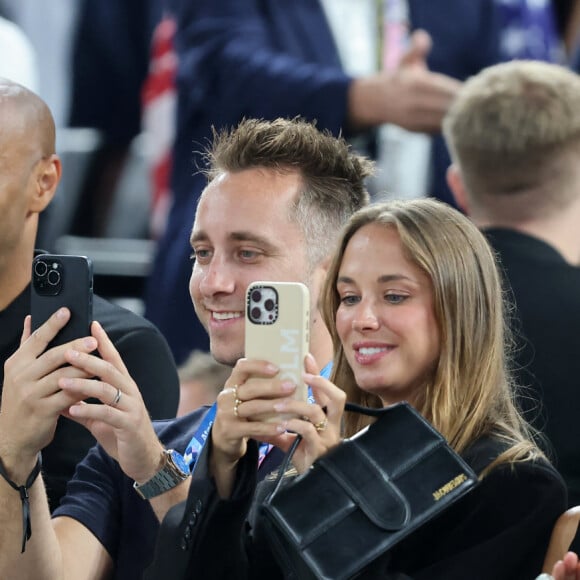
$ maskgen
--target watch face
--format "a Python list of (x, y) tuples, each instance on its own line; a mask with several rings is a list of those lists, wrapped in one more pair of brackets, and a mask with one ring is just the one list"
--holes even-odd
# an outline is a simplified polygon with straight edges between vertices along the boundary
[(189, 467), (184, 458), (181, 454), (174, 450), (171, 450), (171, 458), (177, 468), (181, 470), (185, 474), (189, 474), (190, 470)]

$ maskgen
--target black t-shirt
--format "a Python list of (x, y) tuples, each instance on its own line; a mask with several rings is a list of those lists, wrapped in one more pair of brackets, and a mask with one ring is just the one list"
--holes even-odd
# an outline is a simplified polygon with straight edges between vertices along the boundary
[[(569, 506), (580, 504), (580, 424), (577, 416), (580, 405), (580, 391), (578, 384), (580, 373), (580, 362), (578, 334), (580, 326), (580, 267), (569, 264), (556, 249), (540, 239), (510, 229), (492, 228), (484, 232), (498, 254), (517, 309), (511, 314), (517, 346), (514, 350), (514, 370), (519, 384), (524, 386), (518, 393), (518, 399), (526, 418), (546, 436), (545, 447), (567, 484)], [(580, 550), (580, 537), (573, 544), (574, 549)]]
[(547, 436), (556, 467), (562, 474), (569, 488), (570, 505), (580, 504), (580, 426), (577, 415), (580, 404), (580, 392), (578, 385), (580, 374), (580, 362), (578, 334), (580, 327), (580, 268), (567, 263), (556, 250), (542, 240), (514, 231), (503, 229), (488, 229), (485, 233), (498, 254), (516, 306), (512, 322), (517, 342), (514, 365), (518, 383), (525, 387), (519, 392), (519, 401), (525, 412), (526, 418)]
[[(179, 381), (173, 357), (162, 334), (147, 320), (115, 304), (94, 295), (93, 308), (93, 318), (100, 322), (118, 351), (131, 376), (139, 387), (146, 406), (153, 420), (175, 417), (179, 399)], [(42, 452), (44, 477), (51, 508), (55, 509), (65, 492), (67, 481), (71, 478), (78, 463), (96, 442), (88, 430), (71, 420), (60, 417), (53, 441)], [(0, 386), (4, 378), (4, 362), (18, 349), (25, 316), (30, 312), (30, 290), (28, 286), (6, 309), (0, 312)]]

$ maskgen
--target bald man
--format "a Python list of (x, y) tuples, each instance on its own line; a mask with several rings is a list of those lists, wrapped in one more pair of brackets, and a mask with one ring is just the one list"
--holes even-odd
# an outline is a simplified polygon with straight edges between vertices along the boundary
[[(55, 127), (52, 115), (46, 104), (33, 92), (9, 80), (0, 78), (0, 386), (4, 381), (4, 363), (18, 348), (25, 318), (30, 311), (30, 288), (32, 264), (39, 217), (54, 197), (61, 175), (61, 163), (55, 152)], [(94, 319), (99, 321), (111, 339), (139, 388), (150, 415), (157, 419), (174, 417), (177, 409), (179, 393), (179, 382), (175, 365), (165, 339), (155, 327), (144, 319), (95, 295), (94, 300)], [(65, 417), (60, 417), (56, 425), (52, 442), (42, 451), (43, 471), (51, 509), (56, 508), (78, 463), (95, 442), (89, 431)]]

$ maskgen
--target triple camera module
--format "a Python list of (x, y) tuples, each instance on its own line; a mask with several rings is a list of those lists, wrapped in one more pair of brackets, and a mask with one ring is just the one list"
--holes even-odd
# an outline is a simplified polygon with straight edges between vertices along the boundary
[(274, 323), (278, 317), (278, 294), (275, 288), (268, 286), (253, 288), (248, 297), (247, 312), (249, 321), (255, 324), (269, 325)]

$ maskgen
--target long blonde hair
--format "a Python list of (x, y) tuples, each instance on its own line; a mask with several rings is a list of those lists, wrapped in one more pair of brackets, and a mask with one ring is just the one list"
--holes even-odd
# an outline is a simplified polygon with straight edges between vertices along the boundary
[[(432, 377), (415, 403), (416, 409), (439, 430), (457, 452), (461, 452), (482, 435), (492, 434), (506, 441), (508, 450), (494, 463), (530, 459), (542, 454), (532, 441), (531, 431), (516, 409), (512, 382), (507, 366), (509, 335), (500, 277), (493, 253), (481, 232), (463, 214), (440, 202), (429, 199), (378, 203), (355, 213), (346, 226), (331, 264), (322, 293), (322, 310), (324, 319), (332, 335), (335, 356), (332, 380), (346, 392), (348, 401), (373, 407), (382, 406), (379, 397), (362, 391), (357, 385), (336, 330), (335, 317), (339, 304), (336, 282), (346, 246), (354, 234), (362, 227), (371, 223), (377, 223), (398, 233), (406, 257), (428, 275), (432, 283), (435, 315), (440, 331), (441, 349), (439, 361)], [(366, 420), (359, 415), (347, 413), (345, 434), (350, 435), (364, 426)]]

